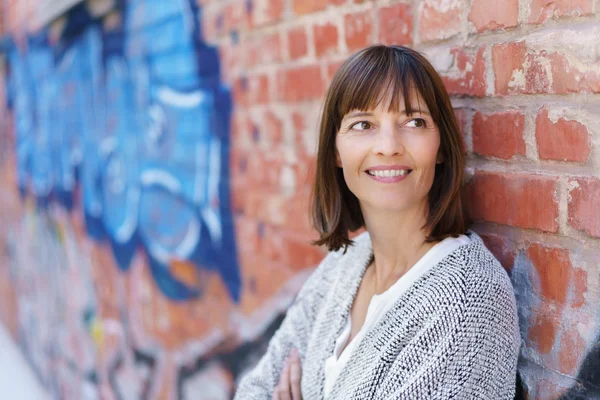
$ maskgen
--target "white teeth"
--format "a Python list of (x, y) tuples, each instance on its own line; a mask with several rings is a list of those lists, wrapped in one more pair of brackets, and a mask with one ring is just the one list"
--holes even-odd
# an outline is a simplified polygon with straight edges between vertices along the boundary
[(372, 175), (374, 176), (381, 177), (391, 177), (402, 176), (408, 174), (409, 170), (379, 170), (373, 171), (369, 170), (368, 172)]

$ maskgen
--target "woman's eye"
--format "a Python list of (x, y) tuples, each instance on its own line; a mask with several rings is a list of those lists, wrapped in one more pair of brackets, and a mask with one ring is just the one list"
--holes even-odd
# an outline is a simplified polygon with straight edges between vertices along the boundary
[(360, 130), (366, 130), (371, 128), (371, 124), (369, 122), (365, 121), (362, 121), (355, 123), (350, 126), (350, 129), (362, 131)]
[(421, 118), (416, 118), (411, 120), (405, 125), (405, 126), (417, 128), (426, 127), (426, 125), (427, 125), (425, 120)]

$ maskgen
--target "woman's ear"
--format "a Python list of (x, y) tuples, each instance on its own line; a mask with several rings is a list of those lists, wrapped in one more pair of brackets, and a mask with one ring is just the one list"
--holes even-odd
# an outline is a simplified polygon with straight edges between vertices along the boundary
[(342, 168), (341, 157), (340, 159), (339, 153), (336, 148), (335, 152), (336, 158), (336, 163), (337, 167)]

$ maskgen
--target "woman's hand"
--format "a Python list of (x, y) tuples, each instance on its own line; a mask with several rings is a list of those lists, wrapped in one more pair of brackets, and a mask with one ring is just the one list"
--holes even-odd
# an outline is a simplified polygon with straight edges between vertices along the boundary
[(272, 399), (275, 400), (302, 400), (300, 383), (301, 381), (301, 365), (299, 356), (297, 350), (293, 348), (285, 363), (278, 385), (275, 387)]

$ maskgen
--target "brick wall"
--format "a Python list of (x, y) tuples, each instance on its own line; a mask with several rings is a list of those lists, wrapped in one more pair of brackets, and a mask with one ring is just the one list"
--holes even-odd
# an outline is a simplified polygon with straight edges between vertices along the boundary
[[(239, 276), (209, 257), (183, 257), (174, 250), (157, 265), (155, 246), (181, 241), (178, 223), (190, 217), (186, 207), (159, 197), (148, 197), (165, 206), (155, 215), (143, 208), (143, 184), (138, 237), (133, 254), (116, 233), (120, 216), (111, 211), (120, 200), (112, 196), (97, 227), (86, 204), (85, 183), (72, 192), (73, 208), (42, 199), (26, 187), (16, 191), (22, 171), (15, 152), (3, 158), (0, 211), (6, 228), (0, 230), (0, 275), (4, 278), (2, 319), (7, 320), (45, 382), (68, 399), (85, 389), (110, 397), (132, 392), (131, 398), (184, 398), (201, 393), (207, 398), (227, 398), (244, 370), (256, 361), (298, 287), (324, 253), (306, 244), (313, 236), (307, 216), (309, 184), (312, 180), (319, 111), (324, 92), (338, 66), (354, 51), (372, 43), (405, 44), (424, 52), (442, 75), (451, 97), (469, 150), (465, 192), (474, 226), (511, 274), (518, 299), (523, 346), (519, 369), (529, 399), (592, 398), (600, 394), (600, 280), (600, 27), (600, 0), (411, 0), (199, 0), (199, 13), (169, 14), (173, 20), (182, 17), (199, 21), (195, 42), (184, 35), (166, 45), (156, 30), (150, 42), (135, 34), (121, 9), (100, 19), (102, 43), (134, 42), (147, 53), (171, 57), (176, 71), (177, 48), (188, 46), (201, 62), (210, 62), (205, 45), (218, 50), (219, 90), (231, 97), (231, 108), (209, 111), (230, 127), (221, 132), (226, 167), (220, 173), (225, 197), (231, 201), (219, 216), (220, 221), (231, 221), (230, 242), (222, 251), (236, 253)], [(134, 48), (114, 56), (132, 67), (129, 75), (111, 75), (114, 109), (109, 107), (102, 132), (121, 144), (132, 138), (119, 125), (127, 123), (137, 139), (153, 135), (161, 114), (136, 98), (147, 89), (139, 72), (147, 61)], [(161, 18), (170, 13), (151, 1), (126, 2), (140, 31), (159, 29)], [(178, 178), (182, 192), (168, 191), (170, 197), (187, 204), (186, 190), (196, 181), (176, 172), (140, 151), (125, 155), (139, 164), (139, 182), (148, 161)], [(99, 158), (99, 169), (123, 175), (107, 158)], [(127, 121), (119, 106), (153, 122)], [(47, 300), (63, 308), (55, 315), (42, 314)], [(55, 326), (61, 326), (32, 341), (37, 326)], [(68, 76), (57, 90), (65, 97), (74, 90)], [(200, 69), (178, 78), (207, 78)], [(168, 134), (188, 147), (192, 144), (174, 131)], [(43, 344), (58, 342), (51, 358)], [(153, 12), (135, 11), (133, 5), (143, 3)], [(12, 109), (13, 125), (18, 127), (19, 112)], [(14, 129), (4, 129), (2, 140), (12, 137)], [(182, 288), (203, 289), (193, 296)], [(52, 77), (57, 73), (53, 67), (45, 72)], [(201, 110), (178, 111), (198, 115)], [(90, 143), (100, 148), (100, 138)], [(64, 290), (81, 286), (89, 290)], [(205, 203), (191, 203), (200, 210)], [(190, 175), (203, 177), (199, 169)], [(56, 263), (66, 266), (55, 272)], [(124, 37), (113, 35), (124, 29)]]

